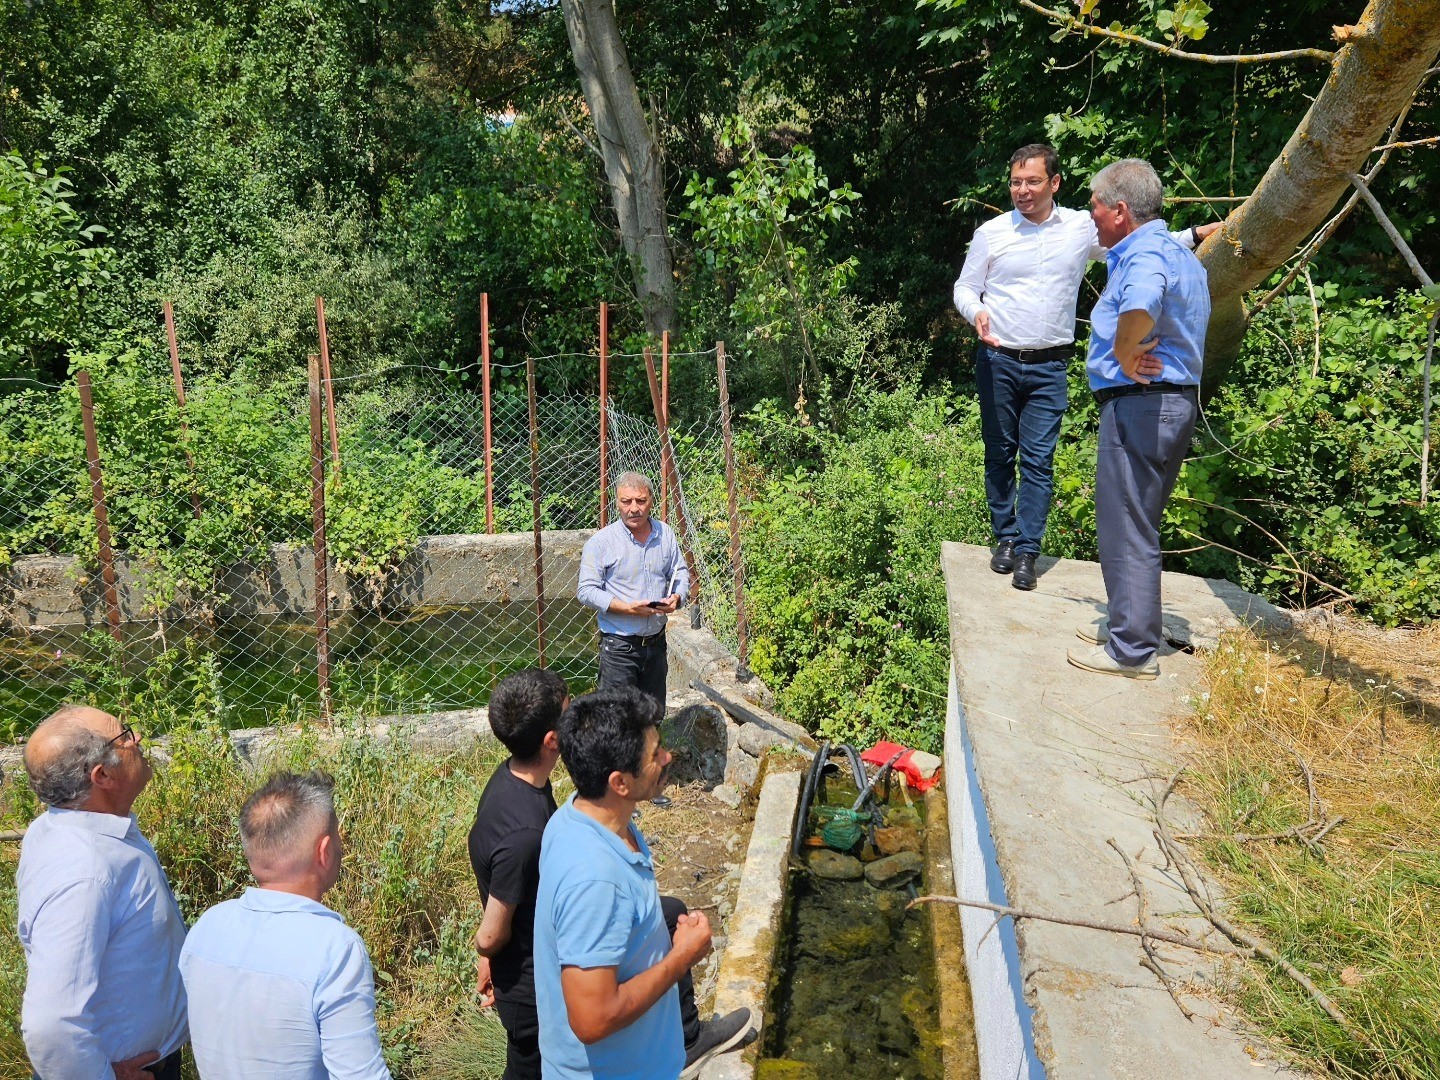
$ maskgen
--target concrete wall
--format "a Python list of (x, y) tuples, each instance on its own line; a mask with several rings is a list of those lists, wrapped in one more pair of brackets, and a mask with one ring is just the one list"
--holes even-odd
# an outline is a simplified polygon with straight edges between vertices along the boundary
[[(1036, 1052), (1032, 1009), (1024, 1000), (1015, 922), (977, 908), (959, 909), (970, 982), (981, 1080), (1045, 1080), (1046, 1072)], [(952, 852), (958, 898), (1008, 905), (988, 816), (952, 667), (949, 690), (944, 757), (946, 765)]]
[[(535, 596), (534, 538), (529, 534), (425, 536), (382, 586), (380, 604), (389, 609), (525, 601)], [(94, 626), (104, 624), (105, 612), (100, 578), (74, 556), (19, 556), (0, 585), (0, 623), (22, 628)], [(315, 604), (314, 557), (309, 546), (271, 545), (267, 560), (239, 561), (222, 572), (215, 597), (204, 600), (222, 618), (313, 612)], [(115, 565), (122, 620), (145, 620), (161, 614), (173, 620), (196, 612), (183, 594), (168, 610), (158, 612), (155, 592), (146, 585), (156, 575), (154, 565), (119, 554)], [(543, 532), (545, 596), (549, 599), (574, 599), (581, 551), (590, 530)], [(331, 610), (375, 605), (364, 581), (350, 581), (331, 566), (329, 580)]]

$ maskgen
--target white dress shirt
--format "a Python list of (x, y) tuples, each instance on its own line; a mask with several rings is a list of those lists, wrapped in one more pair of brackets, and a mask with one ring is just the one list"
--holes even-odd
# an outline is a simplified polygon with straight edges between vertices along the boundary
[(154, 851), (130, 816), (51, 808), (31, 824), (24, 838), (17, 873), (19, 936), (26, 955), (28, 974), (21, 1015), (22, 1036), (35, 1073), (42, 1080), (114, 1080), (111, 1064), (153, 1050), (165, 1057), (183, 1045), (187, 1036), (185, 995), (177, 966), (186, 928)]
[(374, 985), (370, 960), (361, 938), (338, 914), (317, 901), (285, 892), (251, 887), (240, 897), (210, 908), (194, 925), (181, 954), (180, 965), (190, 1002), (192, 1048), (202, 1080), (390, 1080), (385, 1062), (376, 1026)]
[[(1046, 221), (1034, 224), (1015, 209), (990, 220), (976, 230), (952, 294), (956, 309), (972, 324), (982, 307), (989, 315), (991, 332), (1003, 346), (1014, 349), (1038, 349), (1071, 344), (1074, 340), (1078, 291), (1088, 262), (1105, 259), (1106, 249), (1100, 245), (1091, 214), (1055, 205)], [(1194, 248), (1193, 236), (1188, 228), (1172, 235), (1186, 247)]]

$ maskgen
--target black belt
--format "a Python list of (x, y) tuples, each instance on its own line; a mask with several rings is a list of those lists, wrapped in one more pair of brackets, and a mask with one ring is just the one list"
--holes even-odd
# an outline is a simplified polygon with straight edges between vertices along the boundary
[(150, 1073), (159, 1080), (169, 1080), (173, 1077), (177, 1080), (181, 1074), (181, 1051), (177, 1049), (164, 1058), (142, 1067), (145, 1071)]
[(1154, 382), (1146, 384), (1137, 383), (1132, 385), (1103, 388), (1095, 391), (1094, 395), (1097, 405), (1103, 406), (1106, 402), (1119, 397), (1150, 394), (1198, 394), (1198, 386), (1194, 384), (1177, 384), (1161, 382)]
[(1071, 344), (1035, 349), (1015, 349), (1003, 346), (988, 346), (993, 350), (1024, 364), (1044, 363), (1059, 360), (1067, 360), (1075, 355), (1075, 344)]
[(665, 631), (662, 630), (650, 635), (627, 635), (602, 632), (602, 636), (614, 638), (642, 646), (648, 646), (664, 639)]

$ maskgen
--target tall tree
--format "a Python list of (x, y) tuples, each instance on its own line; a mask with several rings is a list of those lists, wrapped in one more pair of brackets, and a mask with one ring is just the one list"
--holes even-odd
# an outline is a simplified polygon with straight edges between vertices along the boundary
[(562, 0), (562, 10), (574, 60), (598, 137), (597, 150), (603, 161), (624, 248), (630, 261), (636, 291), (644, 313), (646, 329), (653, 334), (675, 330), (675, 282), (660, 154), (656, 135), (646, 118), (617, 23), (612, 0)]

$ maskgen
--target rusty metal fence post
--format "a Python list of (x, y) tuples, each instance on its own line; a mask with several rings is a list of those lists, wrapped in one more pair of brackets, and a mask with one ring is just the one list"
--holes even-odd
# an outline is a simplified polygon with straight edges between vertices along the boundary
[(673, 445), (668, 429), (652, 352), (647, 347), (643, 354), (657, 427), (660, 433), (661, 475), (668, 478), (669, 490), (673, 493), (674, 529), (686, 562), (691, 584), (690, 613), (692, 627), (698, 628), (700, 624), (700, 607), (698, 603), (701, 583), (692, 546), (689, 540), (690, 533)]
[(188, 427), (186, 419), (186, 400), (182, 373), (178, 353), (178, 341), (172, 303), (167, 299), (162, 306), (167, 335), (170, 360), (177, 401), (180, 435), (188, 467), (190, 482), (190, 497), (193, 516), (198, 520), (202, 515), (202, 508), (196, 484), (196, 469), (195, 460), (188, 441)]
[(328, 568), (325, 525), (325, 461), (320, 358), (313, 354), (308, 357), (309, 406), (310, 422), (310, 470), (312, 501), (312, 539), (314, 566), (317, 688), (321, 721), (327, 724), (331, 721), (328, 598)]
[(121, 618), (113, 556), (95, 419), (91, 379), (88, 371), (80, 371), (75, 375), (79, 390), (94, 518), (96, 527), (103, 596), (108, 627), (111, 635), (117, 643), (122, 643)]
[(493, 458), (491, 375), (490, 333), (488, 293), (481, 293), (481, 339), (483, 418), (484, 476), (485, 498), (485, 528), (487, 536), (494, 533)]
[(332, 469), (338, 481), (341, 468), (333, 391), (333, 386), (325, 309), (323, 297), (317, 295), (316, 300), (318, 334), (319, 338), (321, 371), (327, 408), (326, 412), (332, 458)]
[(608, 303), (602, 301), (600, 305), (599, 326), (599, 494), (599, 527), (604, 528), (608, 523), (608, 314)]
[(545, 606), (541, 503), (539, 491), (539, 434), (536, 398), (535, 363), (533, 356), (527, 356), (526, 366), (527, 395), (530, 441), (531, 492), (537, 624), (537, 654), (538, 666), (545, 667)]
[(747, 620), (744, 592), (744, 572), (740, 541), (740, 528), (730, 403), (728, 389), (725, 347), (723, 342), (716, 342), (716, 359), (721, 417), (729, 526), (730, 559), (734, 591), (738, 664), (737, 677), (741, 682), (748, 681), (752, 674), (748, 667), (748, 645)]

